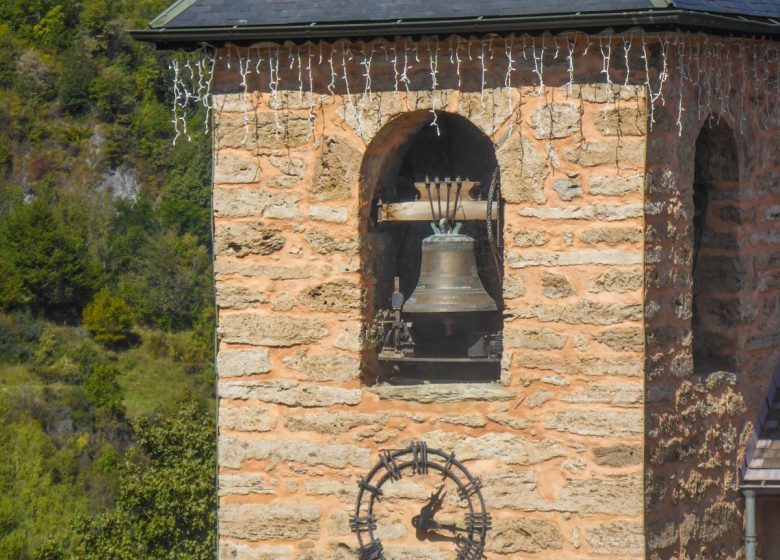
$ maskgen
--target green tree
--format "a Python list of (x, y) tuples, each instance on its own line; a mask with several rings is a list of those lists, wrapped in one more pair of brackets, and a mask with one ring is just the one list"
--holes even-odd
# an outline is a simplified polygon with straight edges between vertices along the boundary
[(126, 342), (131, 335), (131, 329), (133, 322), (132, 310), (122, 298), (111, 294), (110, 290), (105, 287), (98, 292), (93, 300), (84, 308), (83, 317), (83, 324), (97, 342), (110, 347), (119, 345)]
[(88, 560), (212, 560), (215, 553), (215, 534), (217, 501), (215, 492), (216, 446), (213, 418), (202, 408), (194, 404), (185, 404), (169, 416), (161, 414), (139, 421), (133, 429), (137, 444), (128, 454), (121, 471), (120, 489), (114, 509), (90, 519), (83, 518), (75, 529), (80, 540), (71, 559)]

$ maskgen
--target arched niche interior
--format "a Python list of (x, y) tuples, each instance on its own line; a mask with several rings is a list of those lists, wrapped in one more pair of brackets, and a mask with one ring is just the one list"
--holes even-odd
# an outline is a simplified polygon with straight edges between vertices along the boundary
[[(467, 119), (455, 114), (438, 112), (435, 126), (431, 111), (417, 111), (404, 114), (385, 125), (368, 147), (361, 170), (361, 260), (366, 301), (363, 312), (364, 326), (371, 328), (377, 310), (389, 308), (395, 277), (400, 278), (400, 289), (406, 301), (417, 286), (420, 270), (423, 239), (433, 234), (431, 221), (378, 222), (378, 202), (391, 203), (413, 201), (418, 196), (413, 183), (436, 178), (467, 179), (481, 184), (472, 194), (486, 201), (492, 178), (497, 170), (495, 148), (489, 137)], [(495, 253), (500, 257), (502, 244), (501, 220), (492, 222), (492, 244), (489, 239), (487, 219), (463, 222), (461, 232), (474, 238), (477, 267), (480, 279), (488, 294), (495, 300), (498, 310), (494, 312), (462, 314), (447, 341), (441, 341), (442, 316), (417, 316), (413, 318), (415, 339), (423, 347), (435, 347), (439, 340), (444, 345), (465, 343), (465, 330), (495, 332), (503, 331), (502, 266)], [(376, 348), (365, 348), (362, 358), (363, 379), (365, 383), (387, 382), (405, 384), (424, 382), (487, 382), (499, 380), (501, 364), (390, 364), (378, 361)]]
[(732, 130), (724, 121), (713, 115), (705, 124), (696, 141), (693, 193), (694, 213), (693, 218), (692, 285), (692, 337), (694, 372), (704, 376), (714, 371), (736, 371), (739, 365), (736, 329), (743, 316), (740, 310), (744, 293), (749, 283), (749, 270), (739, 252), (739, 215), (740, 195), (738, 154)]

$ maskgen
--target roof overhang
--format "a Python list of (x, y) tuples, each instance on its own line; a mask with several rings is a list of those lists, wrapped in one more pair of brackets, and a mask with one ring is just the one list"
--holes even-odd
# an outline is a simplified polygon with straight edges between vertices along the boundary
[(219, 47), (225, 44), (248, 45), (258, 42), (335, 40), (339, 38), (371, 39), (380, 37), (495, 33), (500, 34), (575, 31), (596, 32), (607, 29), (620, 30), (640, 27), (648, 31), (704, 31), (720, 35), (780, 37), (780, 20), (698, 12), (677, 9), (525, 16), (436, 19), (415, 19), (386, 21), (317, 23), (289, 25), (183, 28), (154, 28), (130, 31), (131, 35), (137, 40), (154, 43), (161, 49), (198, 48), (205, 44)]

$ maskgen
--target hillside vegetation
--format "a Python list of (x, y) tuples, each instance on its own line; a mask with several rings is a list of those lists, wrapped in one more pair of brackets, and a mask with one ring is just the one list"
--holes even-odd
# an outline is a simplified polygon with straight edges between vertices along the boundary
[(167, 0), (0, 0), (0, 560), (182, 560), (214, 558), (216, 522), (215, 437), (213, 410), (213, 299), (211, 278), (209, 188), (211, 163), (208, 137), (196, 128), (192, 142), (173, 143), (166, 55), (130, 39), (126, 30), (142, 26), (168, 5)]

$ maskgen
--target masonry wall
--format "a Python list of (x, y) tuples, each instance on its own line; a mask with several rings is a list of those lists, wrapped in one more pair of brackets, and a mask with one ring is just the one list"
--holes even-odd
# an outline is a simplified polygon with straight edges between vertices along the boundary
[[(484, 483), (484, 495), (495, 522), (488, 545), (488, 559), (642, 558), (645, 552), (643, 493), (644, 420), (643, 219), (646, 119), (643, 88), (597, 85), (601, 60), (585, 60), (578, 71), (578, 85), (565, 86), (566, 62), (560, 59), (547, 68), (552, 86), (532, 87), (534, 75), (526, 69), (518, 87), (506, 87), (504, 71), (497, 61), (486, 73), (484, 90), (476, 60), (462, 62), (472, 78), (442, 74), (433, 93), (423, 71), (411, 76), (409, 91), (394, 92), (389, 59), (374, 59), (371, 94), (346, 95), (343, 82), (330, 94), (328, 65), (315, 65), (312, 92), (271, 91), (258, 75), (249, 75), (249, 97), (241, 93), (240, 76), (223, 65), (214, 82), (215, 159), (214, 182), (215, 265), (219, 314), (219, 515), (220, 559), (335, 560), (355, 558), (356, 539), (347, 529), (359, 479), (377, 460), (379, 450), (401, 447), (418, 438), (457, 455)], [(400, 114), (435, 109), (461, 115), (477, 125), (496, 145), (505, 202), (505, 348), (501, 383), (404, 386), (368, 385), (361, 369), (363, 299), (370, 279), (361, 275), (360, 232), (372, 179), (362, 164), (410, 132), (392, 128)], [(386, 554), (397, 560), (452, 558), (452, 553), (422, 551), (410, 526), (400, 526)], [(428, 494), (407, 481), (402, 494), (423, 501)], [(363, 72), (356, 59), (350, 68), (356, 83)]]
[[(755, 84), (752, 52), (765, 52), (767, 45), (759, 41), (724, 40), (721, 47), (736, 61), (724, 96), (732, 101), (715, 114), (703, 107), (698, 89), (684, 87), (681, 102), (679, 77), (672, 77), (665, 104), (656, 108), (657, 123), (648, 138), (646, 195), (645, 318), (647, 352), (646, 407), (646, 494), (647, 556), (650, 560), (743, 558), (743, 500), (738, 491), (738, 466), (780, 355), (780, 292), (776, 207), (780, 202), (780, 151), (776, 150), (780, 136), (774, 117), (777, 105), (766, 96), (776, 88), (776, 81)], [(732, 361), (725, 367), (694, 372), (692, 333), (693, 190), (696, 140), (704, 126), (729, 130), (736, 152), (728, 176), (719, 178), (713, 188), (698, 267), (711, 294), (699, 310), (707, 324), (705, 343), (717, 348)], [(682, 134), (678, 123), (679, 107), (683, 106)], [(774, 519), (771, 504), (760, 511)]]

